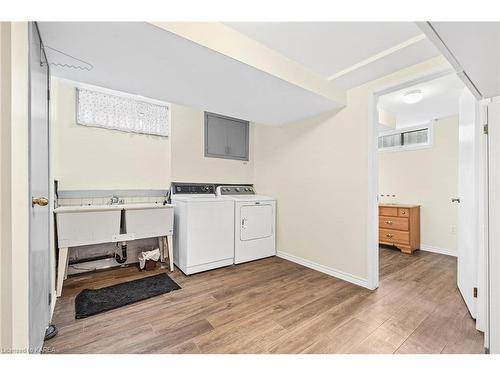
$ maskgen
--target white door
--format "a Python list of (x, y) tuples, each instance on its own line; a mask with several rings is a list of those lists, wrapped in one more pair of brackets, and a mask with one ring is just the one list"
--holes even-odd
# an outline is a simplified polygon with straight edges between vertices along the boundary
[(261, 204), (259, 205), (254, 205), (242, 206), (240, 211), (241, 219), (240, 239), (244, 241), (270, 237), (273, 233), (273, 221), (274, 223), (273, 206), (270, 204)]
[(29, 102), (30, 118), (30, 155), (29, 159), (30, 175), (30, 191), (32, 203), (30, 215), (29, 294), (30, 347), (39, 352), (42, 346), (46, 329), (49, 324), (50, 316), (50, 274), (49, 231), (49, 207), (48, 203), (49, 193), (49, 109), (48, 104), (49, 74), (47, 64), (41, 64), (42, 61), (46, 61), (41, 45), (36, 23), (30, 23), (29, 35), (30, 39), (30, 74), (29, 78), (30, 86), (30, 98)]
[(489, 170), (489, 185), (488, 189), (489, 203), (489, 268), (488, 272), (489, 278), (489, 345), (490, 353), (500, 354), (500, 248), (500, 230), (498, 229), (500, 225), (500, 97), (498, 101), (488, 104)]
[(477, 138), (476, 133), (476, 100), (472, 94), (468, 89), (464, 89), (459, 101), (459, 161), (458, 188), (460, 201), (458, 212), (458, 258), (457, 281), (458, 287), (460, 291), (472, 317), (476, 318), (476, 299), (474, 296), (474, 288), (477, 287), (477, 277), (476, 222), (477, 218), (476, 211), (476, 186), (477, 182), (476, 175), (476, 142)]

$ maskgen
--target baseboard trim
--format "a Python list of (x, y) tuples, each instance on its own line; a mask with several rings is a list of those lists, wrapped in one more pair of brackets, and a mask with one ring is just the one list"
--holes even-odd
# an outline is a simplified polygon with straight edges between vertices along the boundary
[(434, 246), (422, 244), (421, 243), (420, 250), (436, 253), (450, 256), (457, 257), (457, 253), (449, 249)]
[(277, 256), (287, 260), (304, 266), (340, 279), (365, 288), (370, 289), (369, 286), (368, 280), (340, 271), (330, 267), (324, 266), (309, 260), (295, 256), (285, 252), (277, 251)]

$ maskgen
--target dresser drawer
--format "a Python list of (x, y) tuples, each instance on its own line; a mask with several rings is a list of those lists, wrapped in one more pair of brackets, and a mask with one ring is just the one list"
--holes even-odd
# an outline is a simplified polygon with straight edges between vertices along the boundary
[(380, 216), (379, 219), (379, 228), (393, 229), (407, 231), (409, 230), (409, 220), (408, 218), (400, 217), (396, 217)]
[(409, 212), (410, 210), (406, 208), (398, 208), (398, 216), (401, 217), (409, 217)]
[(382, 229), (379, 229), (379, 241), (381, 242), (392, 243), (409, 244), (410, 236), (409, 232), (394, 230), (384, 229), (380, 228)]
[(379, 216), (398, 216), (398, 208), (396, 207), (389, 207), (381, 206), (383, 207), (379, 207)]

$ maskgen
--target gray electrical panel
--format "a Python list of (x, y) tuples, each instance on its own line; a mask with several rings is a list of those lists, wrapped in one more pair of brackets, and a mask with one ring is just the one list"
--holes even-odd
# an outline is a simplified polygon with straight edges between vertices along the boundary
[(249, 122), (213, 113), (205, 112), (205, 157), (212, 157), (238, 160), (249, 161)]

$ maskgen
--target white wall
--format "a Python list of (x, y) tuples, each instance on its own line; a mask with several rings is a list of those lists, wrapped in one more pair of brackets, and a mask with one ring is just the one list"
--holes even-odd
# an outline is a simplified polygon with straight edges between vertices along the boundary
[(51, 118), (52, 174), (53, 178), (59, 180), (61, 190), (130, 189), (167, 189), (171, 181), (196, 182), (251, 183), (253, 176), (252, 147), (252, 125), (250, 132), (250, 161), (246, 162), (232, 160), (204, 157), (204, 112), (172, 103), (171, 114), (171, 137), (163, 137), (129, 133), (99, 128), (87, 127), (76, 124), (75, 84), (53, 77), (52, 82)]
[(276, 196), (278, 200), (277, 231), (278, 250), (311, 263), (320, 264), (323, 268), (367, 286), (368, 268), (368, 251), (378, 251), (368, 247), (368, 165), (369, 161), (368, 146), (368, 123), (371, 118), (369, 111), (370, 96), (373, 91), (447, 64), (442, 58), (434, 58), (423, 63), (415, 65), (348, 91), (346, 107), (337, 112), (322, 115), (310, 120), (275, 128), (258, 126), (254, 129), (255, 181), (258, 191), (263, 194)]
[(253, 183), (253, 126), (250, 127), (249, 161), (243, 161), (215, 158), (208, 158), (204, 157), (204, 112), (175, 104), (172, 111), (172, 134), (171, 138), (172, 146), (172, 181), (195, 182), (232, 183)]
[(8, 145), (10, 126), (5, 126), (10, 123), (10, 87), (10, 24), (6, 22), (0, 22), (0, 130), (0, 177), (1, 175), (0, 185), (0, 287), (1, 292), (0, 299), (0, 348), (5, 347), (7, 342), (11, 342), (11, 333), (8, 327), (10, 325), (11, 315), (6, 307), (10, 305), (11, 292), (10, 287), (10, 252), (7, 251), (8, 234), (5, 225), (9, 215), (8, 206), (3, 202), (8, 196), (7, 175), (9, 174), (6, 169), (8, 166), (7, 160), (9, 160), (9, 145)]
[(170, 138), (122, 132), (99, 128), (88, 127), (77, 125), (75, 118), (76, 106), (75, 101), (76, 95), (74, 85), (53, 77), (51, 85), (51, 106), (52, 114), (51, 135), (52, 157), (52, 177), (60, 181), (59, 189), (63, 190), (108, 189), (166, 189), (170, 181)]
[(457, 238), (456, 234), (457, 222), (457, 203), (451, 203), (451, 198), (457, 196), (458, 188), (458, 117), (454, 116), (439, 120), (434, 123), (433, 147), (413, 151), (391, 152), (379, 152), (379, 194), (396, 194), (395, 198), (388, 199), (381, 196), (381, 202), (416, 204), (421, 205), (421, 244), (423, 249), (433, 249), (455, 255), (457, 250)]

